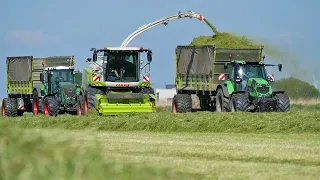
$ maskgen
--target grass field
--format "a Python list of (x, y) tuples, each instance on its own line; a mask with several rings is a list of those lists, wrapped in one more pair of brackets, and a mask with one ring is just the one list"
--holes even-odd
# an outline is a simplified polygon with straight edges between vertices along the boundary
[(0, 122), (0, 179), (317, 179), (320, 175), (320, 105), (294, 105), (289, 113), (219, 113), (202, 112), (172, 115), (165, 107), (155, 114), (136, 114), (121, 116), (108, 116), (100, 117), (93, 113), (88, 117), (79, 117), (66, 115), (55, 117), (47, 117), (39, 116), (35, 118), (27, 113), (24, 117), (12, 118), (3, 118)]

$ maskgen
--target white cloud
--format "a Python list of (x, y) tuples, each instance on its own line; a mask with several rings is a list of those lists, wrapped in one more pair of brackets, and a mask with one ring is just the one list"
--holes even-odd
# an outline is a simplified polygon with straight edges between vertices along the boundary
[(34, 30), (11, 30), (6, 34), (5, 39), (11, 42), (17, 43), (30, 44), (34, 44), (53, 43), (58, 42), (62, 40), (61, 37), (48, 35), (40, 31)]

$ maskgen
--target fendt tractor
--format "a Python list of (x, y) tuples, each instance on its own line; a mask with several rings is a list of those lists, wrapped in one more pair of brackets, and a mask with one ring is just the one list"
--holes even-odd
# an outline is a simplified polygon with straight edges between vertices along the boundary
[[(84, 104), (87, 104), (89, 108), (96, 108), (100, 115), (114, 115), (123, 113), (138, 112), (156, 112), (155, 102), (156, 98), (153, 89), (150, 85), (149, 76), (150, 64), (152, 60), (152, 51), (150, 50), (136, 47), (106, 47), (103, 49), (98, 49), (92, 48), (93, 54), (93, 58), (88, 58), (86, 62), (92, 62), (89, 67), (85, 68), (82, 73), (83, 74), (82, 81), (82, 87), (86, 94)], [(139, 59), (142, 52), (147, 53), (147, 63)]]
[(177, 46), (176, 50), (175, 73), (175, 81), (177, 93), (173, 98), (172, 109), (173, 113), (181, 113), (190, 112), (198, 110), (214, 110), (217, 112), (272, 112), (270, 111), (286, 112), (290, 110), (290, 102), (289, 98), (284, 91), (275, 90), (272, 84), (273, 80), (273, 75), (267, 75), (266, 66), (277, 66), (280, 72), (282, 69), (282, 64), (274, 65), (265, 63), (265, 57), (262, 53), (263, 47), (254, 49), (254, 48), (239, 49), (233, 48), (217, 48), (213, 45), (205, 45), (203, 46)]
[(73, 56), (55, 56), (44, 58), (33, 58), (33, 56), (21, 56), (17, 57), (7, 57), (7, 88), (8, 98), (3, 99), (2, 110), (2, 116), (22, 116), (24, 112), (31, 112), (35, 115), (42, 113), (47, 116), (54, 116), (60, 113), (65, 112), (78, 113), (80, 116), (84, 110), (83, 106), (81, 106), (81, 95), (80, 87), (76, 87), (75, 83), (73, 65), (74, 65)]

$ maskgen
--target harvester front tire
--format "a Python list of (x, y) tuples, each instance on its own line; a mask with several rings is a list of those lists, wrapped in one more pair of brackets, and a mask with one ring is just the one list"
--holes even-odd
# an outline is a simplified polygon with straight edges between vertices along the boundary
[(215, 103), (216, 111), (217, 112), (226, 112), (230, 111), (229, 100), (227, 97), (225, 97), (221, 88), (220, 87), (217, 91), (216, 100), (216, 105)]
[(3, 98), (2, 109), (2, 116), (14, 117), (18, 116), (17, 101), (17, 99), (13, 98), (5, 98), (4, 100)]
[(290, 100), (287, 94), (276, 94), (275, 97), (277, 100), (277, 111), (284, 112), (288, 112), (290, 109)]
[(59, 112), (59, 103), (56, 97), (54, 96), (49, 96), (45, 98), (43, 102), (43, 109), (44, 107), (43, 111), (45, 116), (57, 116)]
[(182, 113), (191, 112), (192, 108), (192, 103), (191, 96), (187, 94), (176, 94), (174, 97), (172, 104), (172, 112), (175, 113)]
[(248, 107), (249, 109), (250, 104), (248, 96), (246, 94), (242, 94), (242, 93), (240, 94), (233, 94), (230, 101), (230, 108), (231, 112), (243, 112), (247, 111)]
[(98, 94), (104, 94), (104, 92), (100, 89), (99, 89), (92, 87), (88, 87), (87, 94), (88, 104), (88, 108), (90, 109), (95, 107), (95, 95)]

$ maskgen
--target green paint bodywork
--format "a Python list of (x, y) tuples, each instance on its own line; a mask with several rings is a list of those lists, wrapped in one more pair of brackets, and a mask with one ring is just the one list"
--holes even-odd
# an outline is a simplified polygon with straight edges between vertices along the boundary
[(224, 84), (226, 85), (228, 92), (229, 95), (233, 93), (234, 91), (234, 87), (231, 81), (229, 80), (225, 80)]

